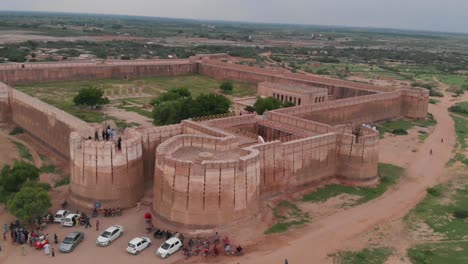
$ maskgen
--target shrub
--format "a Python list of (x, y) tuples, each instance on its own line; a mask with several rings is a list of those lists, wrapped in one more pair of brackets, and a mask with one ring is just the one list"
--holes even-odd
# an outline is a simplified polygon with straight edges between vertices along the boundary
[(24, 132), (24, 131), (21, 127), (15, 126), (17, 127), (14, 127), (12, 131), (8, 134), (13, 135), (23, 134)]
[(439, 91), (433, 89), (429, 91), (429, 95), (431, 96), (438, 97), (444, 97), (443, 93)]
[(428, 194), (433, 196), (437, 197), (441, 195), (441, 191), (438, 188), (432, 187), (431, 188), (427, 188), (426, 190)]
[(220, 86), (220, 88), (223, 92), (224, 93), (228, 93), (232, 92), (232, 91), (234, 87), (232, 83), (233, 82), (227, 81), (223, 81)]
[(408, 133), (405, 129), (399, 128), (395, 129), (393, 129), (391, 133), (397, 135), (407, 135)]
[(468, 218), (468, 210), (460, 209), (462, 210), (458, 210), (454, 211), (453, 216), (458, 219), (463, 219)]

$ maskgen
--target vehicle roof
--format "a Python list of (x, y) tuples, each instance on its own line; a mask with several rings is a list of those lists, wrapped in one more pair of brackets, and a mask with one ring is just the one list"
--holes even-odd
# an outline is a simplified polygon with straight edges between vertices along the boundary
[(116, 229), (122, 229), (122, 226), (116, 225), (114, 225), (110, 227), (105, 230), (105, 231), (112, 232)]
[(62, 214), (68, 210), (58, 210), (56, 214)]
[(74, 238), (76, 235), (80, 235), (83, 233), (81, 232), (76, 231), (69, 233), (66, 237)]
[(71, 213), (73, 214), (69, 214), (65, 217), (68, 218), (72, 218), (76, 216), (79, 216), (79, 214), (75, 214)]
[(175, 237), (173, 237), (165, 241), (166, 243), (170, 244), (174, 243), (178, 241), (180, 242), (180, 239)]
[(144, 240), (143, 239), (142, 237), (135, 237), (137, 238), (133, 238), (129, 243), (135, 244), (140, 242)]

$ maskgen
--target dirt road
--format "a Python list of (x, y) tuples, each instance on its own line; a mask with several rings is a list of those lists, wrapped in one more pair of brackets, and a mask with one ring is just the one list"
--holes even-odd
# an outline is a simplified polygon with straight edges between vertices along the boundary
[[(456, 140), (453, 121), (446, 110), (452, 103), (450, 96), (445, 96), (438, 105), (430, 105), (429, 112), (433, 113), (435, 118), (438, 122), (433, 133), (428, 137), (423, 145), (418, 150), (418, 155), (410, 163), (407, 168), (407, 175), (400, 183), (379, 198), (370, 202), (319, 220), (301, 229), (302, 236), (292, 238), (288, 245), (278, 248), (271, 247), (271, 249), (247, 255), (242, 260), (242, 264), (283, 263), (286, 257), (290, 263), (326, 263), (330, 261), (327, 255), (340, 249), (348, 241), (380, 224), (400, 219), (411, 209), (417, 205), (426, 195), (426, 188), (437, 184), (444, 174), (445, 165), (451, 156), (451, 152)], [(428, 154), (432, 148), (433, 155)], [(444, 138), (444, 143), (441, 143), (441, 138)], [(238, 263), (237, 259), (231, 263)]]

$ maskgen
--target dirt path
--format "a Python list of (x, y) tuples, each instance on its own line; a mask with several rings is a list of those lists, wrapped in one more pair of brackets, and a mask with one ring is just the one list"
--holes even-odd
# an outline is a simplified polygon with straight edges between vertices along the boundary
[[(351, 240), (358, 239), (361, 234), (381, 224), (402, 219), (408, 211), (416, 206), (425, 196), (427, 188), (438, 183), (444, 175), (445, 165), (450, 158), (452, 149), (455, 143), (455, 134), (453, 121), (446, 110), (452, 103), (450, 96), (445, 96), (438, 105), (430, 105), (429, 110), (438, 122), (432, 134), (428, 137), (423, 145), (418, 149), (418, 153), (408, 166), (406, 177), (397, 185), (379, 198), (370, 202), (319, 220), (300, 230), (303, 235), (297, 238), (287, 234), (282, 236), (289, 237), (290, 241), (287, 245), (280, 248), (274, 247), (274, 242), (267, 242), (273, 246), (267, 246), (266, 250), (247, 255), (241, 263), (282, 263), (286, 257), (290, 263), (308, 263), (312, 260), (316, 263), (325, 263), (331, 260), (326, 256), (340, 249)], [(429, 155), (429, 150), (433, 148), (433, 155)], [(444, 143), (441, 143), (441, 138), (444, 138)], [(237, 259), (231, 263), (237, 263)]]

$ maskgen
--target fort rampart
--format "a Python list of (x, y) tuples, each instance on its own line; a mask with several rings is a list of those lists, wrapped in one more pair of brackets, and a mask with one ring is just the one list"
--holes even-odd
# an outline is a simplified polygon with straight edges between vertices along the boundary
[(143, 156), (141, 139), (141, 135), (132, 129), (128, 129), (122, 137), (122, 144), (120, 150), (113, 141), (98, 141), (83, 139), (83, 135), (77, 132), (72, 132), (69, 137), (70, 142), (71, 182), (70, 189), (72, 202), (82, 207), (89, 208), (93, 208), (96, 202), (111, 207), (120, 207), (124, 208), (133, 206), (143, 197), (144, 191), (144, 177)]
[[(216, 61), (211, 56), (198, 56), (189, 60), (109, 61), (103, 62), (69, 63), (13, 64), (0, 65), (0, 80), (8, 84), (0, 83), (0, 122), (11, 121), (70, 161), (71, 179), (70, 189), (72, 201), (79, 206), (90, 208), (98, 201), (104, 207), (132, 207), (143, 197), (145, 183), (153, 178), (153, 212), (157, 220), (176, 226), (205, 229), (243, 220), (256, 215), (260, 199), (265, 196), (283, 192), (291, 192), (324, 180), (335, 178), (346, 184), (361, 185), (375, 184), (378, 180), (377, 173), (379, 136), (376, 131), (362, 127), (359, 135), (352, 134), (353, 128), (365, 123), (397, 117), (426, 118), (429, 93), (422, 89), (399, 89), (392, 87), (382, 87), (303, 74), (279, 73), (269, 70)], [(272, 111), (263, 116), (249, 115), (221, 118), (199, 122), (188, 120), (176, 125), (160, 127), (142, 127), (126, 130), (120, 150), (114, 141), (100, 142), (86, 139), (94, 134), (94, 127), (62, 111), (10, 87), (13, 84), (108, 78), (133, 78), (155, 76), (172, 76), (199, 73), (219, 79), (228, 79), (253, 83), (268, 82), (291, 85), (305, 85), (327, 89), (331, 100)], [(224, 60), (225, 54), (215, 55)]]

